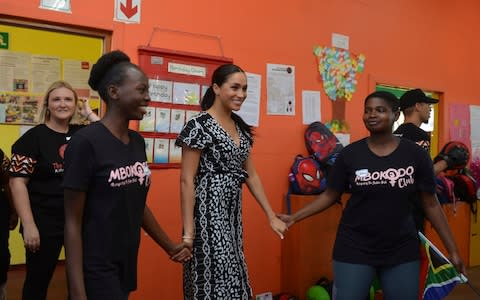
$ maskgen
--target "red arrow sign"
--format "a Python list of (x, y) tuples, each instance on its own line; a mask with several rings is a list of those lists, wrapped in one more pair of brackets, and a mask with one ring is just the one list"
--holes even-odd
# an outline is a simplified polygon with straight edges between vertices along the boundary
[(138, 11), (138, 6), (136, 6), (132, 7), (132, 0), (126, 0), (126, 7), (122, 2), (120, 5), (120, 9), (128, 19), (129, 19), (135, 15)]

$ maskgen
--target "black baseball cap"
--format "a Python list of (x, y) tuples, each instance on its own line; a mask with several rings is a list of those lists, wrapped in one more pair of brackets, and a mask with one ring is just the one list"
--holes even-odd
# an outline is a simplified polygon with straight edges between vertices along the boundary
[(400, 106), (401, 110), (405, 110), (405, 109), (415, 105), (417, 103), (424, 103), (433, 104), (438, 103), (438, 100), (427, 96), (421, 89), (415, 89), (405, 92), (400, 98)]

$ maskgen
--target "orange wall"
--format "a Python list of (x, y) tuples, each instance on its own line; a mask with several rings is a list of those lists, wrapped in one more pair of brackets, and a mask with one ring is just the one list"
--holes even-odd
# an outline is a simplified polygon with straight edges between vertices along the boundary
[[(480, 96), (475, 75), (479, 65), (477, 54), (480, 49), (480, 41), (476, 38), (480, 25), (477, 13), (480, 9), (478, 0), (464, 0), (459, 4), (446, 0), (411, 0), (395, 1), (373, 0), (301, 0), (297, 1), (247, 0), (238, 2), (185, 0), (181, 1), (165, 1), (143, 0), (141, 24), (124, 24), (113, 21), (114, 1), (72, 0), (72, 15), (38, 9), (39, 0), (1, 0), (0, 13), (11, 15), (105, 29), (113, 31), (112, 49), (123, 49), (136, 61), (138, 45), (147, 45), (154, 26), (190, 32), (221, 36), (225, 54), (249, 72), (262, 74), (264, 84), (266, 63), (293, 64), (296, 68), (296, 116), (266, 116), (266, 91), (263, 83), (260, 123), (253, 157), (274, 209), (280, 211), (287, 186), (288, 168), (296, 154), (306, 152), (303, 145), (300, 95), (302, 89), (311, 90), (321, 89), (312, 49), (314, 45), (330, 45), (332, 32), (349, 35), (351, 51), (365, 54), (367, 59), (364, 73), (360, 75), (358, 89), (351, 102), (346, 104), (346, 118), (351, 127), (352, 140), (362, 137), (366, 132), (361, 121), (363, 100), (376, 82), (404, 86), (419, 87), (444, 93), (444, 103), (440, 119), (441, 145), (448, 137), (448, 103), (480, 104)], [(280, 291), (280, 242), (270, 230), (266, 219), (250, 195), (245, 192), (244, 203), (246, 255), (254, 292)], [(146, 237), (142, 242), (139, 261), (139, 288), (132, 299), (181, 299), (181, 267), (173, 263)], [(180, 228), (178, 170), (155, 170), (152, 186), (148, 201), (160, 221), (170, 235), (176, 238), (180, 238)], [(220, 55), (214, 43), (182, 36), (173, 37), (159, 33), (154, 36), (151, 46)], [(331, 103), (322, 92), (322, 115), (325, 121), (331, 117)]]

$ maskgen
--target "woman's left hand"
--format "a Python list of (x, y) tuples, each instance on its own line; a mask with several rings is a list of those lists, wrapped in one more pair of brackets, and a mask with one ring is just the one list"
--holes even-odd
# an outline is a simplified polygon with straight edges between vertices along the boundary
[(449, 258), (450, 258), (451, 263), (454, 265), (457, 271), (458, 272), (462, 274), (466, 275), (466, 268), (459, 254), (457, 253), (452, 253)]
[(275, 231), (279, 236), (282, 240), (284, 238), (284, 234), (287, 229), (288, 229), (286, 224), (276, 216), (274, 216), (270, 218), (270, 225), (273, 231)]

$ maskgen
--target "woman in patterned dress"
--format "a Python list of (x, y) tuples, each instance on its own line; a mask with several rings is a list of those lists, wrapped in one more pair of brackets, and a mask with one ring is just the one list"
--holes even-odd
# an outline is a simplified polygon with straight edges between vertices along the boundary
[(212, 77), (212, 83), (201, 102), (202, 112), (187, 123), (177, 140), (177, 145), (182, 146), (181, 185), (181, 200), (183, 223), (183, 241), (193, 247), (193, 259), (184, 265), (184, 299), (251, 299), (252, 295), (243, 250), (242, 206), (241, 201), (242, 183), (246, 183), (249, 189), (269, 219), (271, 228), (282, 238), (287, 225), (276, 217), (268, 201), (259, 177), (250, 156), (250, 149), (253, 143), (252, 128), (233, 112), (239, 110), (247, 95), (247, 80), (244, 71), (239, 67), (232, 64), (225, 64), (216, 69)]

